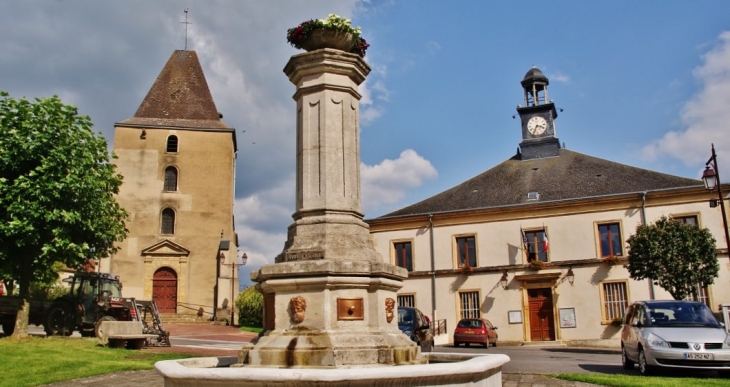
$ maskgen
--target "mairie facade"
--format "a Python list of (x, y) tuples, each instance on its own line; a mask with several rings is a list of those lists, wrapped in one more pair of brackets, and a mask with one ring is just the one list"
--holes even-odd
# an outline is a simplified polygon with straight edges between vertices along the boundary
[(409, 277), (398, 294), (398, 304), (415, 306), (431, 317), (446, 332), (436, 336), (436, 344), (450, 343), (457, 322), (462, 318), (480, 317), (489, 319), (497, 328), (500, 342), (518, 342), (553, 341), (584, 345), (619, 346), (620, 330), (615, 324), (633, 300), (671, 299), (669, 293), (647, 280), (631, 280), (624, 266), (627, 262), (627, 241), (640, 224), (650, 224), (663, 216), (709, 228), (717, 242), (720, 273), (713, 285), (698, 284), (698, 298), (719, 313), (718, 305), (730, 302), (730, 267), (721, 211), (708, 203), (718, 195), (705, 189), (702, 181), (669, 175), (596, 158), (561, 147), (555, 131), (556, 109), (547, 94), (548, 80), (539, 69), (532, 68), (523, 79), (524, 105), (517, 108), (521, 123), (522, 139), (516, 155), (473, 178), (423, 201), (368, 221), (376, 250), (389, 262), (408, 269)]
[(195, 51), (179, 50), (173, 53), (133, 117), (115, 124), (114, 151), (117, 157), (115, 163), (124, 180), (117, 199), (129, 213), (128, 237), (119, 244), (120, 252), (101, 262), (101, 270), (119, 275), (122, 279), (124, 296), (147, 300), (155, 299), (162, 313), (197, 314), (201, 308), (205, 317), (211, 317), (215, 298), (220, 308), (226, 299), (230, 305), (238, 293), (238, 278), (235, 263), (237, 254), (233, 215), (236, 152), (235, 130), (224, 123), (214, 103)]

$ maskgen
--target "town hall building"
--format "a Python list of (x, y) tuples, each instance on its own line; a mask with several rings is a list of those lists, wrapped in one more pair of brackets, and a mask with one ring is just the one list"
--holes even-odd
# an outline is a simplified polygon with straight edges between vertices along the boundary
[(398, 295), (398, 304), (417, 307), (432, 317), (437, 333), (436, 344), (448, 344), (460, 318), (488, 318), (498, 329), (499, 341), (516, 343), (550, 341), (588, 345), (619, 345), (620, 329), (616, 324), (632, 301), (650, 299), (672, 299), (668, 292), (648, 281), (633, 281), (624, 266), (627, 262), (627, 241), (638, 225), (655, 223), (662, 216), (708, 228), (717, 241), (720, 272), (713, 285), (698, 284), (700, 299), (718, 313), (718, 304), (730, 302), (730, 275), (722, 215), (719, 208), (711, 208), (709, 202), (718, 195), (705, 189), (702, 181), (642, 169), (586, 155), (561, 146), (555, 128), (558, 111), (548, 96), (548, 79), (538, 68), (531, 68), (523, 78), (524, 105), (518, 106), (521, 140), (517, 154), (486, 171), (452, 188), (417, 203), (368, 221), (375, 248), (386, 261), (408, 269), (409, 275)]

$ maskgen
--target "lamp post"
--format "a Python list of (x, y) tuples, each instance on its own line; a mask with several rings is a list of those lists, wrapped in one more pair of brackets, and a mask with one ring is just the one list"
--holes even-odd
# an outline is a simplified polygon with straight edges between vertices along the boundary
[(228, 250), (230, 245), (230, 240), (222, 238), (224, 232), (221, 232), (221, 237), (218, 248), (216, 254), (216, 275), (214, 288), (213, 307), (213, 314), (212, 321), (217, 322), (218, 296), (219, 283), (220, 273), (220, 269), (221, 259), (225, 259), (223, 252)]
[(231, 290), (230, 309), (231, 307), (230, 316), (230, 321), (229, 325), (233, 326), (235, 317), (235, 304), (234, 300), (235, 286), (234, 286), (236, 275), (237, 268), (241, 266), (246, 265), (248, 257), (245, 251), (242, 256), (235, 261), (224, 265), (231, 266), (231, 275), (230, 280), (231, 286)]
[[(704, 170), (702, 178), (707, 189), (710, 190), (716, 189), (718, 194), (719, 204), (720, 204), (723, 223), (726, 242), (726, 247), (728, 251), (730, 255), (730, 235), (728, 231), (726, 212), (724, 203), (724, 199), (722, 191), (717, 163), (717, 158), (714, 147), (712, 143), (711, 150), (712, 154), (710, 158), (706, 163), (706, 169)], [(710, 206), (714, 208), (717, 204), (715, 200), (711, 200)]]

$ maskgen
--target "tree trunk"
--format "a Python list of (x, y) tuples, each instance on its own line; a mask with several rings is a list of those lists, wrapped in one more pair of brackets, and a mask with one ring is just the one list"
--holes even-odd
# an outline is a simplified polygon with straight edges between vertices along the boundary
[(30, 307), (30, 284), (33, 271), (32, 268), (32, 264), (26, 260), (26, 264), (23, 267), (20, 280), (19, 278), (19, 295), (22, 299), (21, 307), (17, 313), (14, 334), (10, 337), (17, 339), (24, 339), (29, 337), (28, 330)]

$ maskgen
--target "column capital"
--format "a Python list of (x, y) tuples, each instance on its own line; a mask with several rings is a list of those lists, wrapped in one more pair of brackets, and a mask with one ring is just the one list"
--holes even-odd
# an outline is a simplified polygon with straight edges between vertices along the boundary
[[(338, 50), (325, 48), (292, 56), (283, 70), (292, 83), (298, 87), (305, 86), (303, 83), (314, 76), (326, 73), (347, 76), (356, 85), (360, 85), (365, 79), (371, 70), (370, 66), (358, 55)], [(327, 83), (327, 80), (321, 80), (315, 83)]]

